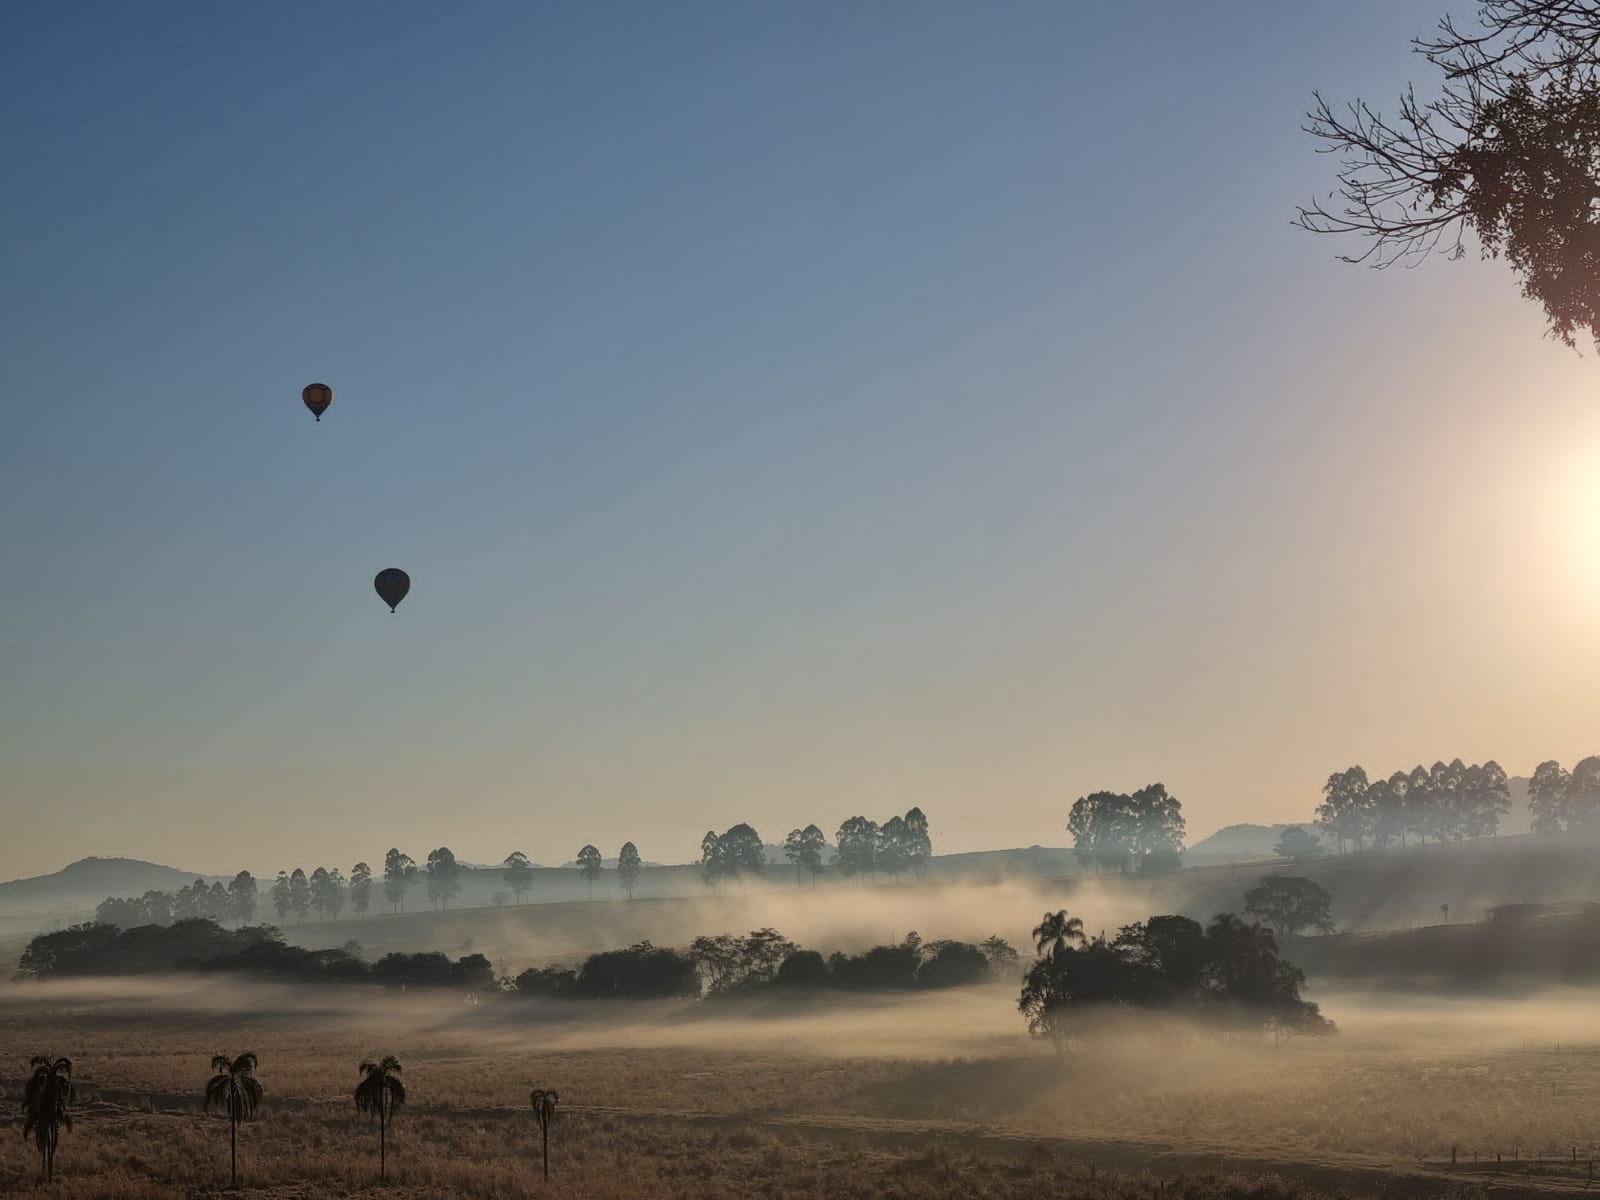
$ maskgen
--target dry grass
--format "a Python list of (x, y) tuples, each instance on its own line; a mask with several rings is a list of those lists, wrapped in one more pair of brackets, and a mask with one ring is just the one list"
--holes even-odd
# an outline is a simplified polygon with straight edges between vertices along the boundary
[[(681, 1009), (630, 1006), (574, 1021), (571, 1007), (463, 1010), (453, 1002), (362, 993), (318, 995), (315, 1009), (259, 988), (219, 993), (209, 984), (204, 995), (152, 992), (96, 1002), (89, 993), (0, 988), (0, 1079), (10, 1116), (30, 1053), (68, 1054), (78, 1063), (78, 1126), (63, 1139), (55, 1197), (116, 1200), (216, 1195), (227, 1173), (227, 1124), (198, 1110), (211, 1054), (256, 1050), (267, 1095), (263, 1116), (241, 1134), (241, 1165), (249, 1193), (275, 1197), (331, 1197), (375, 1192), (376, 1131), (350, 1102), (361, 1057), (392, 1051), (401, 1057), (412, 1102), (399, 1114), (390, 1145), (391, 1197), (900, 1197), (1081, 1197), (1085, 1200), (1282, 1200), (1294, 1195), (1444, 1194), (1472, 1190), (1471, 1154), (1505, 1154), (1496, 1193), (1580, 1190), (1600, 1116), (1600, 1053), (1591, 1047), (1497, 1045), (1436, 1015), (1363, 1022), (1339, 1039), (1274, 1045), (1200, 1038), (1174, 1030), (1087, 1036), (1080, 1050), (1062, 1056), (985, 1028), (939, 1028), (966, 1009), (919, 1005), (827, 1007), (799, 1016), (687, 1018)], [(537, 1084), (561, 1089), (563, 1110), (553, 1134), (553, 1181), (543, 1184), (527, 1090)], [(12, 1119), (0, 1149), (0, 1195), (32, 1191), (38, 1162)], [(871, 1021), (898, 1031), (890, 1054), (869, 1054)], [(1004, 1004), (1001, 995), (981, 992), (961, 1003)], [(1456, 1173), (1443, 1170), (1452, 1143), (1462, 1150)], [(1583, 1147), (1583, 1166), (1571, 1168), (1571, 1146)]]

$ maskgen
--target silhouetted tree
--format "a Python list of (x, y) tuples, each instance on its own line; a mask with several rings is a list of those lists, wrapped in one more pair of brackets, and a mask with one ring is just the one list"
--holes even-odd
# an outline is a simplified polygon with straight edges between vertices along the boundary
[(919, 807), (912, 807), (905, 815), (905, 852), (910, 868), (919, 875), (925, 870), (931, 861), (932, 853), (931, 836), (927, 818)]
[(220, 1110), (228, 1117), (230, 1125), (230, 1187), (238, 1188), (237, 1159), (237, 1136), (240, 1123), (254, 1118), (264, 1093), (254, 1074), (258, 1064), (257, 1055), (247, 1051), (231, 1060), (223, 1055), (214, 1056), (211, 1064), (214, 1074), (206, 1086), (204, 1098), (206, 1111)]
[(248, 870), (240, 870), (228, 885), (229, 903), (229, 915), (241, 926), (249, 924), (253, 919), (257, 903), (258, 891), (256, 881)]
[(740, 823), (727, 830), (718, 841), (727, 872), (735, 876), (745, 874), (761, 875), (766, 867), (765, 846), (759, 834), (750, 824)]
[(957, 941), (941, 941), (925, 947), (925, 956), (917, 971), (918, 987), (933, 988), (964, 986), (981, 982), (990, 975), (991, 961), (980, 947)]
[(180, 888), (174, 893), (172, 905), (174, 919), (180, 921), (208, 917), (205, 908), (209, 890), (203, 880), (196, 879), (192, 884)]
[(1095, 792), (1076, 800), (1069, 813), (1068, 829), (1075, 839), (1075, 851), (1081, 862), (1100, 869), (1135, 870), (1148, 874), (1176, 868), (1186, 830), (1180, 802), (1158, 782), (1129, 795), (1107, 792)]
[(1600, 7), (1591, 0), (1479, 0), (1475, 26), (1460, 27), (1447, 15), (1432, 36), (1414, 40), (1413, 47), (1438, 75), (1439, 88), (1425, 99), (1410, 86), (1401, 92), (1397, 111), (1387, 115), (1360, 99), (1336, 108), (1317, 93), (1306, 129), (1338, 157), (1337, 202), (1316, 200), (1298, 211), (1297, 224), (1313, 232), (1352, 235), (1366, 248), (1343, 258), (1380, 267), (1417, 261), (1440, 248), (1453, 258), (1465, 255), (1468, 230), (1485, 257), (1504, 257), (1520, 280), (1524, 296), (1542, 305), (1552, 334), (1571, 346), (1581, 334), (1600, 339), (1600, 217), (1592, 201), (1598, 188), (1595, 144), (1600, 140)]
[(700, 991), (695, 961), (668, 949), (655, 947), (646, 940), (624, 950), (608, 951), (592, 955), (583, 963), (572, 986), (572, 994), (588, 997), (644, 998), (693, 995)]
[(1331, 1028), (1314, 1006), (1298, 997), (1303, 974), (1279, 957), (1272, 931), (1223, 913), (1204, 931), (1189, 918), (1162, 915), (1122, 929), (1113, 943), (1098, 937), (1079, 946), (1041, 954), (1026, 975), (1019, 1005), (1032, 1033), (1064, 1042), (1075, 1028), (1072, 1015), (1084, 1007), (1114, 1005), (1166, 1006), (1185, 1005), (1226, 1025), (1269, 1027), (1287, 1031), (1326, 1031)]
[(823, 867), (823, 856), (827, 845), (825, 834), (814, 824), (810, 824), (803, 829), (796, 828), (786, 836), (784, 846), (786, 859), (796, 868), (797, 885), (804, 874), (809, 874), (813, 883)]
[(702, 865), (707, 883), (713, 884), (725, 878), (735, 878), (742, 874), (761, 874), (765, 867), (765, 848), (757, 831), (748, 824), (739, 823), (720, 835), (710, 830), (702, 840)]
[(730, 935), (704, 936), (695, 939), (690, 948), (690, 956), (702, 974), (707, 994), (726, 994), (742, 988), (769, 983), (774, 979), (781, 965), (797, 948), (794, 943), (769, 927), (754, 931), (742, 938)]
[(311, 906), (311, 891), (309, 881), (303, 869), (296, 867), (289, 877), (289, 890), (290, 908), (297, 921), (303, 922)]
[(837, 865), (842, 875), (851, 876), (870, 873), (875, 870), (879, 843), (879, 830), (877, 824), (862, 816), (853, 816), (842, 823), (835, 835), (835, 844), (837, 848)]
[(232, 898), (227, 886), (219, 881), (211, 884), (207, 891), (201, 914), (206, 918), (220, 923), (231, 918), (232, 910)]
[(1085, 940), (1082, 921), (1076, 917), (1069, 917), (1063, 909), (1053, 913), (1046, 913), (1037, 927), (1031, 932), (1038, 955), (1056, 957), (1077, 945), (1082, 945)]
[(634, 843), (629, 841), (622, 846), (618, 856), (617, 873), (619, 883), (631, 901), (642, 870), (642, 865), (639, 853)]
[(916, 987), (918, 970), (922, 961), (922, 947), (920, 937), (913, 931), (898, 945), (876, 946), (859, 955), (834, 954), (829, 961), (830, 979), (834, 986), (849, 990), (902, 990)]
[(1312, 880), (1301, 877), (1270, 875), (1245, 894), (1245, 912), (1272, 928), (1281, 936), (1298, 933), (1301, 929), (1314, 928), (1324, 932), (1332, 932), (1331, 897), (1327, 891)]
[(877, 867), (892, 876), (897, 875), (911, 867), (908, 831), (903, 817), (891, 816), (878, 830), (877, 846), (875, 859)]
[(1179, 915), (1162, 915), (1122, 928), (1111, 946), (1134, 972), (1131, 993), (1140, 1003), (1162, 1005), (1199, 1002), (1204, 987), (1208, 956), (1204, 930), (1196, 921)]
[(980, 947), (993, 970), (1007, 970), (1015, 966), (1019, 960), (1018, 952), (1006, 939), (998, 935), (993, 935), (983, 941)]
[(1298, 826), (1293, 826), (1284, 831), (1280, 836), (1274, 848), (1274, 853), (1281, 857), (1293, 859), (1297, 861), (1317, 856), (1322, 853), (1321, 842), (1315, 835)]
[(359, 916), (365, 916), (370, 906), (372, 882), (372, 872), (370, 867), (365, 861), (354, 864), (349, 881), (349, 894), (353, 911)]
[(448, 903), (460, 890), (459, 876), (461, 870), (452, 851), (446, 847), (439, 847), (429, 853), (427, 860), (426, 873), (427, 890), (430, 901), (437, 902), (442, 910), (447, 909)]
[(822, 955), (815, 950), (795, 950), (780, 965), (775, 981), (779, 986), (787, 988), (808, 988), (824, 986), (829, 981), (829, 969)]
[(600, 851), (591, 844), (587, 844), (580, 849), (576, 858), (577, 866), (587, 885), (589, 899), (593, 897), (593, 885), (603, 872), (603, 861)]
[(289, 877), (286, 871), (280, 870), (272, 889), (271, 896), (272, 903), (280, 921), (286, 920), (293, 907)]
[(309, 883), (312, 904), (324, 918), (337, 919), (341, 912), (345, 901), (345, 882), (337, 867), (330, 871), (320, 866), (314, 870)]
[(1358, 765), (1331, 774), (1324, 786), (1324, 801), (1317, 809), (1317, 820), (1334, 836), (1341, 853), (1347, 844), (1353, 844), (1358, 851), (1371, 826), (1371, 813), (1369, 805), (1369, 782), (1365, 770)]
[(406, 892), (414, 882), (418, 871), (415, 862), (410, 856), (392, 848), (385, 855), (384, 886), (386, 898), (395, 912), (403, 911)]
[(1569, 777), (1565, 800), (1568, 830), (1593, 829), (1600, 825), (1600, 756), (1589, 756), (1576, 763)]
[(1496, 836), (1502, 817), (1510, 810), (1509, 782), (1505, 771), (1496, 761), (1490, 760), (1482, 764), (1469, 767), (1464, 775), (1461, 798), (1461, 832), (1463, 836), (1472, 837)]
[(353, 1094), (357, 1110), (377, 1118), (380, 1130), (380, 1181), (386, 1178), (386, 1130), (395, 1109), (402, 1105), (406, 1098), (405, 1087), (399, 1078), (402, 1068), (397, 1058), (389, 1054), (376, 1062), (364, 1060), (358, 1068), (363, 1078)]
[(166, 925), (172, 922), (171, 898), (168, 894), (157, 890), (148, 890), (141, 899), (148, 923), (159, 925)]
[(1434, 792), (1434, 780), (1427, 769), (1419, 764), (1407, 775), (1405, 797), (1406, 829), (1420, 840), (1425, 840), (1435, 823), (1432, 814), (1438, 800)]
[(522, 896), (531, 888), (533, 873), (528, 855), (519, 850), (508, 855), (503, 864), (503, 879), (515, 896), (516, 903), (521, 904)]
[(96, 907), (95, 923), (126, 929), (153, 923), (148, 918), (147, 909), (142, 899), (136, 898), (107, 898)]
[(30, 1061), (31, 1074), (24, 1090), (23, 1105), (23, 1138), (32, 1136), (41, 1158), (41, 1170), (46, 1181), (52, 1181), (60, 1130), (73, 1128), (69, 1107), (74, 1098), (71, 1060), (63, 1057), (35, 1056)]
[(1219, 914), (1206, 930), (1207, 976), (1219, 1015), (1238, 1021), (1263, 1021), (1285, 1030), (1321, 1030), (1327, 1028), (1315, 1005), (1301, 1000), (1298, 991), (1304, 980), (1303, 972), (1279, 958), (1273, 932), (1260, 925), (1247, 924), (1234, 914)]
[(720, 836), (713, 830), (708, 830), (703, 836), (701, 843), (702, 859), (701, 858), (702, 877), (707, 886), (714, 886), (720, 879), (719, 861), (720, 857)]
[(1368, 829), (1373, 845), (1381, 849), (1396, 840), (1403, 840), (1406, 831), (1405, 776), (1398, 774), (1389, 778), (1371, 781), (1366, 792), (1365, 804), (1368, 814)]
[(546, 1182), (549, 1178), (549, 1159), (548, 1150), (550, 1125), (553, 1123), (560, 1094), (552, 1089), (534, 1089), (530, 1095), (530, 1100), (541, 1135), (542, 1148), (543, 1176)]
[(1533, 832), (1546, 835), (1563, 832), (1567, 826), (1567, 809), (1566, 800), (1570, 777), (1556, 760), (1548, 760), (1538, 765), (1529, 783), (1529, 807)]

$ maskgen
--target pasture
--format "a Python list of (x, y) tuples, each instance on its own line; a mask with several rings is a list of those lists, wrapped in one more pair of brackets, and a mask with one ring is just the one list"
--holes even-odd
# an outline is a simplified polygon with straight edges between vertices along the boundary
[[(1368, 1002), (1357, 996), (1318, 997), (1345, 1031), (1328, 1039), (1225, 1039), (1169, 1024), (1087, 1026), (1070, 1051), (1060, 1054), (1025, 1038), (1006, 987), (897, 998), (834, 997), (801, 1004), (465, 1004), (453, 997), (294, 989), (212, 979), (0, 987), (0, 1074), (11, 1132), (0, 1145), (0, 1194), (46, 1193), (13, 1106), (31, 1053), (73, 1057), (79, 1099), (48, 1195), (133, 1200), (221, 1194), (227, 1179), (227, 1121), (199, 1107), (211, 1054), (256, 1051), (266, 1098), (260, 1117), (241, 1131), (241, 1178), (247, 1193), (284, 1198), (378, 1194), (376, 1130), (351, 1102), (360, 1059), (390, 1052), (401, 1058), (409, 1098), (391, 1128), (388, 1195), (407, 1197), (956, 1197), (1257, 1197), (1585, 1191), (1600, 1120), (1600, 1047), (1582, 1043), (1588, 998), (1580, 992), (1523, 1002)], [(559, 1088), (550, 1184), (542, 1183), (530, 1088)]]

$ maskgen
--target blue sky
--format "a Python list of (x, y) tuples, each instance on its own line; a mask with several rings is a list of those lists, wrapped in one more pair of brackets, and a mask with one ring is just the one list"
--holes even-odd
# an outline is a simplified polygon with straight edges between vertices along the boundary
[[(1330, 769), (1496, 756), (1512, 771), (1589, 752), (1600, 508), (1586, 518), (1597, 433), (1593, 362), (1549, 343), (1503, 268), (1467, 262), (1378, 275), (1334, 263), (1337, 246), (1290, 229), (1293, 206), (1332, 177), (1297, 126), (1312, 89), (1389, 96), (1418, 69), (1404, 42), (1433, 21), (1436, 4), (1349, 4), (1334, 10), (1245, 3), (1084, 7), (1058, 4), (12, 6), (0, 18), (8, 171), (0, 278), (0, 547), (9, 598), (0, 611), (0, 785), (30, 832), (0, 849), (0, 876), (35, 873), (85, 853), (142, 855), (207, 870), (339, 863), (447, 843), (473, 861), (521, 848), (543, 863), (632, 838), (655, 861), (691, 858), (702, 830), (751, 819), (771, 841), (793, 826), (925, 807), (945, 848), (1065, 842), (1065, 808), (1082, 792), (1165, 780), (1200, 833), (1232, 820), (1304, 818)], [(413, 594), (391, 617), (369, 584), (389, 564), (412, 572)], [(313, 379), (337, 390), (321, 425), (298, 402)]]

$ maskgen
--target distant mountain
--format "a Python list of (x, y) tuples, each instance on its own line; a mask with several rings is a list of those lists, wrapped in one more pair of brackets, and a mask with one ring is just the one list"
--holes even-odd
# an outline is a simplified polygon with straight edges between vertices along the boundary
[(105, 898), (138, 896), (149, 890), (172, 891), (203, 878), (208, 884), (224, 877), (194, 873), (136, 859), (91, 857), (79, 860), (54, 873), (0, 883), (0, 931), (30, 931), (87, 920)]
[(94, 894), (97, 902), (105, 897), (139, 895), (148, 890), (171, 890), (187, 885), (199, 877), (209, 883), (221, 877), (186, 871), (137, 859), (88, 857), (72, 863), (54, 873), (0, 883), (0, 903), (11, 903), (21, 900), (47, 899), (84, 892)]
[[(1225, 827), (1193, 844), (1185, 852), (1184, 859), (1185, 865), (1210, 865), (1264, 860), (1276, 857), (1273, 849), (1281, 835), (1296, 824), (1263, 825), (1244, 823)], [(1316, 824), (1308, 821), (1297, 825), (1313, 835), (1317, 833)]]
[[(1305, 821), (1282, 824), (1264, 825), (1244, 823), (1227, 826), (1191, 845), (1185, 853), (1184, 860), (1187, 865), (1213, 865), (1259, 861), (1276, 857), (1273, 849), (1279, 837), (1288, 829), (1297, 826), (1314, 835), (1319, 831), (1310, 805)], [(1531, 820), (1528, 808), (1528, 778), (1512, 777), (1508, 780), (1509, 810), (1502, 818), (1498, 832), (1501, 837), (1530, 833)]]

